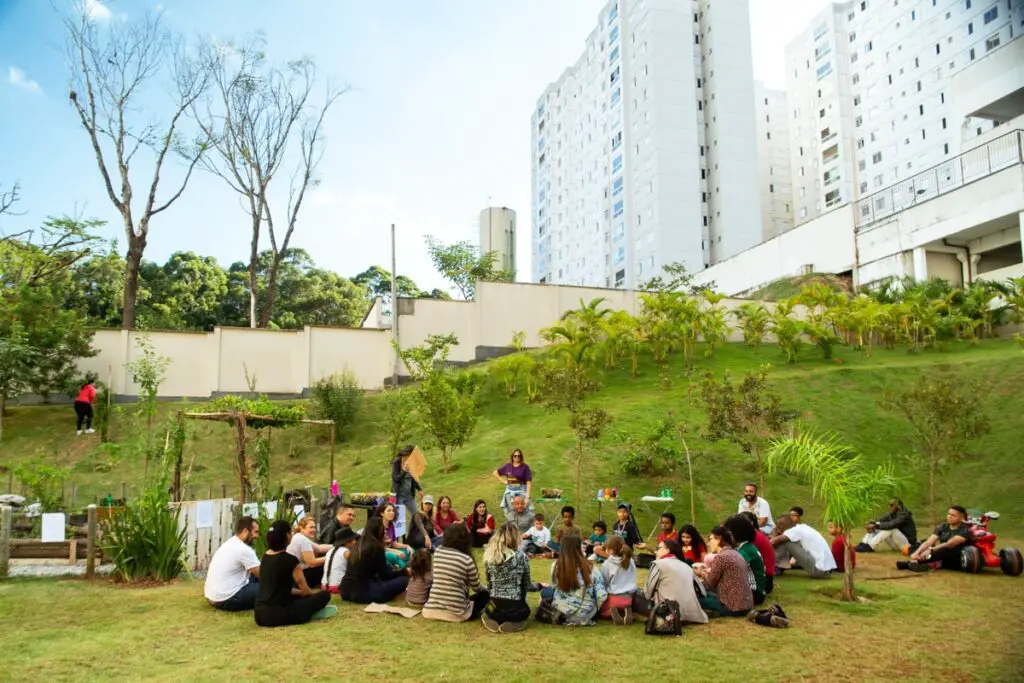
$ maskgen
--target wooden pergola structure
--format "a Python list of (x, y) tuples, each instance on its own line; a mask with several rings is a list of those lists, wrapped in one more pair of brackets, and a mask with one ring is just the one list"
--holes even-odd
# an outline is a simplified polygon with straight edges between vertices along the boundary
[[(335, 440), (334, 421), (308, 419), (286, 420), (273, 416), (265, 416), (243, 411), (229, 411), (200, 413), (179, 411), (178, 416), (179, 427), (184, 430), (184, 420), (201, 420), (227, 423), (234, 426), (236, 455), (240, 489), (240, 503), (245, 504), (251, 485), (249, 478), (249, 465), (246, 453), (247, 436), (246, 431), (250, 423), (257, 423), (272, 430), (276, 426), (280, 428), (295, 426), (300, 424), (328, 426), (330, 449), (330, 481), (335, 480)], [(173, 487), (175, 501), (181, 500), (181, 466), (184, 453), (179, 453), (175, 463)], [(189, 472), (192, 470), (190, 461)]]

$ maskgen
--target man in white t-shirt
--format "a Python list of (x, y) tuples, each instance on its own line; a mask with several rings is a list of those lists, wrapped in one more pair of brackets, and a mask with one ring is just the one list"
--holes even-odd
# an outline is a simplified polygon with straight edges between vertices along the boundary
[(771, 538), (771, 542), (774, 547), (776, 571), (797, 568), (805, 570), (810, 578), (828, 578), (837, 567), (830, 545), (821, 534), (807, 524), (801, 523), (793, 525), (789, 517), (779, 519), (788, 524), (779, 527), (777, 535)]
[(235, 534), (218, 548), (211, 560), (207, 573), (204, 589), (204, 594), (209, 603), (216, 608), (227, 611), (241, 611), (253, 609), (257, 596), (260, 561), (251, 545), (259, 535), (259, 525), (251, 516), (242, 516), (235, 525)]
[(738, 509), (738, 513), (751, 512), (758, 518), (758, 524), (761, 531), (767, 535), (770, 535), (775, 526), (771, 514), (770, 507), (767, 501), (758, 496), (758, 487), (754, 482), (749, 482), (745, 485), (744, 496), (739, 502)]

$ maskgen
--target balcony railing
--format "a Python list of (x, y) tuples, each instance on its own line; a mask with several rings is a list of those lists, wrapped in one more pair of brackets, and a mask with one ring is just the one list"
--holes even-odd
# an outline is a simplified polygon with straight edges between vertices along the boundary
[(1017, 129), (974, 149), (970, 150), (890, 187), (872, 194), (858, 201), (856, 215), (856, 229), (860, 231), (899, 212), (1011, 167), (1024, 163), (1024, 130)]

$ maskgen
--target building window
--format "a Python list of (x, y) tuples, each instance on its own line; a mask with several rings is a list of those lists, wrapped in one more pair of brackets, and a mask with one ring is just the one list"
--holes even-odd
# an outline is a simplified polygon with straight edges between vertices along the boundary
[(614, 204), (613, 211), (613, 217), (618, 217), (623, 213), (624, 209), (624, 200), (619, 200)]
[(853, 102), (854, 106), (859, 106), (861, 102), (861, 96), (859, 95), (855, 95), (853, 99)]
[(949, 153), (949, 145), (950, 144), (946, 143), (944, 145), (944, 154), (948, 155)]
[(770, 183), (769, 188), (770, 193), (774, 193), (774, 185)]
[(939, 54), (941, 54), (941, 45), (938, 43), (936, 43), (935, 48), (937, 56)]
[(945, 117), (943, 117), (941, 121), (942, 129), (946, 129), (947, 127), (947, 121)]
[(923, 104), (920, 104), (919, 107), (919, 115), (924, 115), (924, 108)]
[(986, 25), (991, 22), (998, 18), (998, 6), (994, 6), (985, 12), (983, 16), (983, 21)]
[(863, 123), (863, 118), (862, 116), (858, 116), (855, 120), (855, 126), (857, 127), (861, 127)]
[(621, 154), (613, 158), (612, 169), (613, 173), (617, 173), (621, 171), (623, 166), (623, 158)]
[(881, 152), (877, 152), (872, 155), (872, 162), (873, 164), (877, 164), (881, 162), (882, 160), (882, 154)]
[(990, 51), (994, 49), (999, 46), (1000, 42), (1000, 37), (998, 33), (989, 37), (986, 41), (986, 52)]
[(975, 52), (975, 48), (971, 47), (969, 51), (969, 58), (970, 60), (974, 60), (976, 56)]
[(865, 145), (864, 139), (862, 138), (861, 138), (857, 140), (857, 149), (863, 149)]
[(966, 0), (965, 4), (965, 8), (969, 10), (970, 8), (971, 10), (971, 0)]
[(973, 24), (971, 21), (968, 25), (968, 35), (974, 34), (973, 33)]

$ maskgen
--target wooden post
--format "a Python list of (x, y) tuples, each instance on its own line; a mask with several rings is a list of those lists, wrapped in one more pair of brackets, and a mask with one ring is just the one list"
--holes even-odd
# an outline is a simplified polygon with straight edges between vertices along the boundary
[(210, 482), (208, 492), (208, 499), (213, 499), (213, 484), (214, 483)]
[(90, 504), (87, 510), (87, 544), (86, 548), (87, 556), (85, 577), (88, 579), (93, 579), (95, 575), (96, 557), (97, 513), (97, 508), (95, 504)]
[(221, 485), (221, 497), (225, 499), (227, 498), (227, 486), (224, 482)]
[[(330, 480), (331, 482), (335, 481), (335, 439), (334, 426), (333, 423), (330, 427)], [(393, 313), (393, 317), (397, 318), (397, 315)]]
[(8, 574), (9, 564), (12, 515), (12, 507), (5, 505), (0, 507), (0, 577), (4, 577)]

